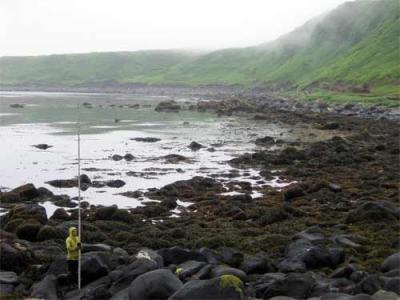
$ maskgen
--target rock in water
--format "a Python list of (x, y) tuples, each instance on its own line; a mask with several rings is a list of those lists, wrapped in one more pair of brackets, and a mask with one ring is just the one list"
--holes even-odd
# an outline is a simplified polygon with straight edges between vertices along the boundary
[(115, 188), (119, 188), (125, 185), (126, 183), (124, 181), (120, 180), (109, 180), (111, 181), (107, 181), (106, 184), (109, 187)]
[(255, 144), (261, 146), (271, 146), (275, 144), (275, 142), (274, 138), (270, 137), (271, 136), (267, 136), (263, 138), (260, 138), (256, 139)]
[(129, 288), (128, 294), (129, 296), (129, 300), (140, 300), (163, 299), (167, 299), (178, 290), (182, 287), (182, 283), (170, 270), (166, 269), (161, 269), (148, 272), (136, 278), (132, 283)]
[(112, 155), (111, 159), (115, 161), (119, 161), (123, 159), (123, 156), (117, 154), (113, 154), (115, 155)]
[(227, 275), (207, 280), (193, 280), (186, 283), (185, 285), (169, 298), (169, 300), (203, 300), (207, 299), (220, 300), (239, 300), (244, 299), (244, 286), (242, 281), (238, 278), (232, 275)]
[(132, 155), (133, 154), (128, 153), (124, 155), (124, 159), (127, 161), (131, 161), (136, 158)]
[(162, 141), (161, 140), (160, 138), (150, 137), (138, 137), (136, 138), (135, 138), (130, 139), (136, 141), (140, 142), (144, 142), (151, 143)]
[(33, 184), (27, 184), (20, 186), (8, 192), (7, 192), (0, 194), (0, 202), (6, 203), (19, 202), (33, 199), (40, 196), (40, 194)]
[(155, 111), (160, 112), (178, 112), (181, 110), (181, 106), (175, 101), (174, 100), (170, 100), (168, 101), (163, 101), (158, 104), (155, 109)]
[(13, 108), (24, 108), (24, 105), (22, 104), (10, 104), (10, 107)]
[(196, 141), (192, 141), (189, 145), (188, 148), (189, 148), (193, 151), (197, 151), (204, 147), (204, 146), (199, 143), (195, 142)]
[(41, 150), (47, 150), (49, 148), (53, 147), (53, 146), (46, 144), (37, 144), (32, 146), (34, 147)]

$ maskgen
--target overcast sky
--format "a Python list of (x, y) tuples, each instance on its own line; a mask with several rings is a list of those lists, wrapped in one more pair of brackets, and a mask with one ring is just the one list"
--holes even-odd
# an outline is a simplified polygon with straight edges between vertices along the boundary
[(35, 55), (61, 53), (72, 53), (150, 49), (213, 49), (248, 46), (270, 41), (302, 24), (311, 18), (335, 8), (347, 0), (0, 0), (0, 56), (13, 55)]

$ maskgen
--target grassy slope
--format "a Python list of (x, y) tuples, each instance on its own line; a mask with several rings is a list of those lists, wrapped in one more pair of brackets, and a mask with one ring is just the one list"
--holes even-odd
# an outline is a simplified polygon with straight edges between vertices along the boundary
[[(381, 81), (392, 82), (399, 78), (398, 58), (399, 14), (397, 0), (387, 0), (375, 1), (367, 0), (354, 3), (347, 3), (329, 14), (317, 26), (308, 24), (294, 32), (269, 45), (242, 49), (235, 49), (218, 51), (201, 57), (194, 62), (174, 67), (166, 76), (171, 80), (200, 84), (216, 83), (229, 84), (249, 84), (257, 82), (276, 83), (281, 84), (290, 83), (294, 85), (306, 86), (318, 80), (329, 81), (344, 81), (358, 83)], [(302, 43), (295, 39), (299, 35), (303, 35), (306, 40)]]
[(172, 66), (181, 63), (187, 62), (193, 59), (195, 55), (176, 51), (139, 51), (135, 52), (95, 53), (82, 54), (56, 55), (29, 57), (8, 57), (0, 58), (0, 79), (3, 84), (39, 83), (78, 84), (88, 82), (108, 81), (127, 82), (142, 82), (151, 83), (152, 79), (164, 73)]
[(399, 93), (398, 84), (400, 76), (399, 59), (400, 13), (398, 0), (360, 0), (346, 3), (325, 16), (310, 21), (303, 26), (273, 42), (254, 47), (216, 51), (208, 54), (195, 56), (171, 51), (145, 51), (121, 53), (106, 53), (71, 55), (61, 55), (20, 58), (0, 58), (0, 81), (5, 84), (37, 82), (47, 83), (73, 84), (102, 81), (132, 82), (154, 84), (188, 84), (193, 85), (216, 84), (238, 84), (250, 86), (258, 85), (275, 86), (286, 89), (290, 87), (300, 89), (311, 86), (316, 87), (320, 83), (331, 83), (344, 82), (348, 84), (358, 84), (369, 83), (372, 87), (372, 96)]

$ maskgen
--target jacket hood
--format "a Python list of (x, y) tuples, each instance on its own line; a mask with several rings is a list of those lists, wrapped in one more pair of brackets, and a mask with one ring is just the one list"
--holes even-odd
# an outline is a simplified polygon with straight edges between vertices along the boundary
[(73, 230), (76, 230), (76, 227), (70, 227), (69, 230), (69, 236), (73, 236), (72, 233)]

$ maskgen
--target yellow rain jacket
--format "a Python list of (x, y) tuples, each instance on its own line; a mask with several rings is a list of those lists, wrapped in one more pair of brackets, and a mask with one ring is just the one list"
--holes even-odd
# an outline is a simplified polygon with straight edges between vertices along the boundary
[[(79, 256), (79, 250), (78, 243), (80, 243), (80, 240), (76, 233), (76, 228), (74, 227), (70, 227), (69, 230), (69, 235), (67, 239), (66, 240), (67, 256), (67, 260), (78, 260)], [(75, 234), (73, 234), (73, 231), (75, 231)]]

